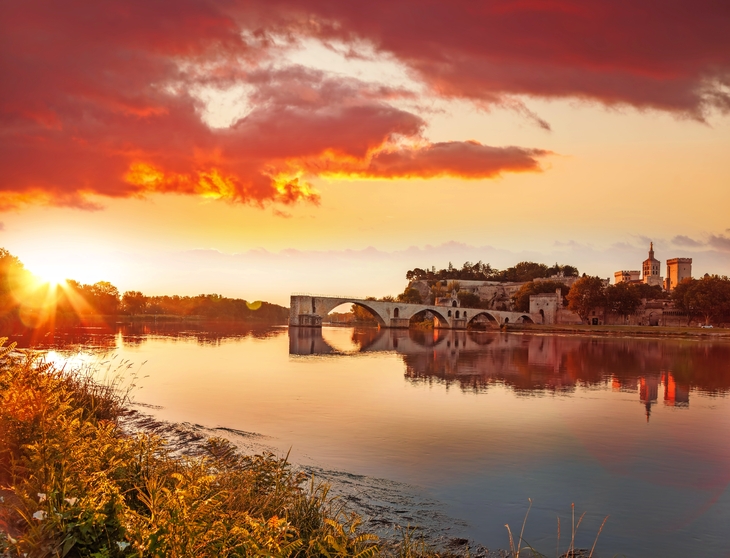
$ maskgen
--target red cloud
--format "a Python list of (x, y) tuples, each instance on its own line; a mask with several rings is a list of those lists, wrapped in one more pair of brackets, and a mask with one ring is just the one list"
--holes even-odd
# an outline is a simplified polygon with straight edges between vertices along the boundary
[[(276, 54), (277, 47), (264, 31), (247, 29), (233, 2), (203, 3), (184, 0), (174, 6), (140, 0), (104, 3), (84, 2), (59, 5), (50, 1), (3, 4), (1, 70), (8, 85), (3, 87), (0, 108), (4, 131), (0, 139), (0, 209), (10, 209), (29, 202), (95, 208), (88, 195), (123, 197), (165, 192), (199, 195), (246, 203), (318, 201), (318, 196), (305, 177), (318, 174), (316, 160), (343, 168), (373, 166), (365, 175), (401, 177), (403, 162), (392, 161), (393, 173), (388, 170), (387, 155), (372, 156), (401, 137), (420, 141), (425, 121), (388, 103), (411, 93), (296, 67), (274, 69), (256, 64)], [(226, 86), (238, 83), (249, 84), (251, 112), (227, 129), (212, 129), (201, 119), (202, 104), (191, 91), (202, 85)], [(513, 169), (508, 159), (501, 168), (497, 158), (487, 152), (480, 171), (478, 158), (448, 160), (440, 155), (441, 167), (427, 160), (427, 149), (412, 163), (428, 171), (406, 173), (414, 176), (459, 175), (486, 176)], [(518, 170), (538, 169), (532, 153), (524, 151), (528, 160)]]
[(349, 41), (355, 36), (371, 42), (378, 51), (390, 53), (413, 69), (438, 95), (462, 97), (489, 103), (509, 101), (510, 94), (544, 97), (574, 97), (594, 100), (608, 105), (621, 104), (665, 110), (700, 118), (710, 109), (730, 110), (730, 5), (722, 0), (612, 0), (496, 0), (481, 2), (458, 0), (447, 2), (411, 0), (373, 0), (365, 3), (339, 2), (331, 0), (283, 1), (273, 0), (266, 5), (280, 13), (289, 14), (291, 27), (323, 38)]
[[(243, 203), (318, 201), (318, 195), (306, 180), (321, 173), (383, 178), (452, 176), (483, 179), (505, 172), (538, 170), (542, 150), (488, 147), (472, 142), (427, 143), (423, 137), (424, 119), (392, 104), (394, 99), (413, 97), (415, 93), (276, 62), (281, 51), (302, 38), (335, 39), (354, 45), (364, 41), (405, 63), (435, 94), (468, 98), (481, 103), (518, 103), (510, 96), (575, 97), (664, 109), (700, 118), (710, 107), (730, 108), (726, 86), (730, 83), (728, 11), (724, 4), (671, 2), (653, 3), (580, 1), (426, 2), (376, 0), (361, 4), (320, 0), (243, 2), (236, 0), (163, 2), (134, 0), (56, 2), (31, 0), (3, 3), (0, 9), (0, 71), (4, 77), (0, 97), (0, 211), (32, 202), (93, 208), (92, 195), (124, 197), (166, 192), (208, 196)], [(228, 129), (211, 129), (201, 118), (204, 107), (195, 92), (200, 86), (226, 87), (242, 83), (250, 87), (250, 112)]]

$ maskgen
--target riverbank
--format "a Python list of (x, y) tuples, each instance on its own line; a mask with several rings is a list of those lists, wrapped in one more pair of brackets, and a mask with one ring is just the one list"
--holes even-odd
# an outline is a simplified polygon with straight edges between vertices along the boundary
[(730, 340), (730, 329), (718, 328), (682, 327), (656, 326), (629, 326), (607, 325), (549, 325), (527, 324), (506, 324), (501, 327), (501, 331), (519, 333), (574, 335), (652, 337), (689, 338), (694, 339), (723, 340)]
[(41, 555), (107, 556), (112, 557), (188, 555), (200, 556), (359, 557), (505, 556), (501, 553), (473, 552), (464, 541), (457, 541), (457, 549), (435, 552), (405, 528), (397, 541), (384, 540), (362, 527), (362, 518), (345, 507), (343, 499), (332, 497), (330, 486), (293, 467), (289, 460), (269, 453), (243, 455), (227, 440), (199, 434), (198, 428), (163, 427), (162, 436), (148, 432), (160, 424), (129, 430), (129, 390), (117, 379), (104, 386), (95, 382), (92, 374), (58, 370), (25, 354), (12, 352), (12, 346), (0, 350), (0, 497), (0, 555), (11, 558)]

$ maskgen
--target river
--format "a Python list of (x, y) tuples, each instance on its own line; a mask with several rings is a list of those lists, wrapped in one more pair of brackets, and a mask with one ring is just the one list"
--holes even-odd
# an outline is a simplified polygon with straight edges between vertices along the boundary
[(506, 522), (518, 533), (531, 498), (532, 504), (524, 539), (543, 553), (555, 555), (558, 516), (561, 522), (561, 552), (568, 545), (572, 502), (578, 514), (587, 512), (578, 532), (578, 546), (590, 548), (605, 516), (609, 516), (598, 542), (598, 556), (730, 556), (730, 398), (730, 343), (721, 341), (336, 328), (313, 329), (276, 327), (140, 324), (113, 328), (60, 330), (52, 336), (14, 338), (21, 345), (47, 350), (47, 358), (70, 367), (91, 363), (101, 377), (124, 373), (124, 382), (136, 384), (131, 393), (136, 410), (159, 421), (182, 423), (205, 434), (224, 435), (249, 452), (270, 449), (338, 485), (337, 490), (375, 523), (417, 525), (435, 539), (467, 538), (492, 549), (508, 547)]

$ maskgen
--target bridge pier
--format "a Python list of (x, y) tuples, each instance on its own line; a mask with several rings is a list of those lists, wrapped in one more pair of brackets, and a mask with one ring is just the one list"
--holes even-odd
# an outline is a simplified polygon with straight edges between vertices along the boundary
[(290, 301), (290, 307), (289, 326), (308, 327), (321, 328), (323, 316), (317, 312), (315, 297), (303, 295), (301, 296), (291, 296)]

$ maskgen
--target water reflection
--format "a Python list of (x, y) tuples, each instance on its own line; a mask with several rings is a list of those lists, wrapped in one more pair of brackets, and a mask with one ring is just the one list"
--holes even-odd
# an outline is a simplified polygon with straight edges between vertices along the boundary
[[(662, 401), (666, 405), (680, 407), (688, 405), (691, 388), (707, 394), (726, 394), (730, 388), (730, 343), (669, 339), (597, 338), (438, 330), (379, 330), (374, 328), (352, 329), (352, 343), (360, 353), (391, 351), (399, 354), (405, 363), (405, 377), (412, 382), (441, 383), (448, 387), (456, 386), (465, 391), (484, 391), (496, 383), (508, 385), (520, 395), (538, 395), (542, 393), (571, 393), (579, 386), (585, 387), (610, 385), (614, 390), (639, 392), (640, 402), (645, 405), (648, 419), (663, 387)], [(290, 355), (327, 355), (352, 354), (335, 349), (319, 329), (294, 328), (289, 332)]]
[(285, 334), (285, 328), (268, 324), (245, 322), (217, 322), (195, 321), (188, 322), (172, 321), (160, 321), (158, 322), (141, 322), (121, 324), (108, 324), (101, 321), (97, 324), (71, 327), (39, 329), (22, 328), (5, 333), (11, 342), (16, 341), (18, 348), (49, 349), (60, 350), (65, 352), (83, 350), (97, 352), (113, 351), (121, 345), (133, 347), (142, 345), (152, 337), (164, 337), (172, 340), (193, 339), (200, 345), (219, 345), (223, 340), (249, 337), (262, 339)]

